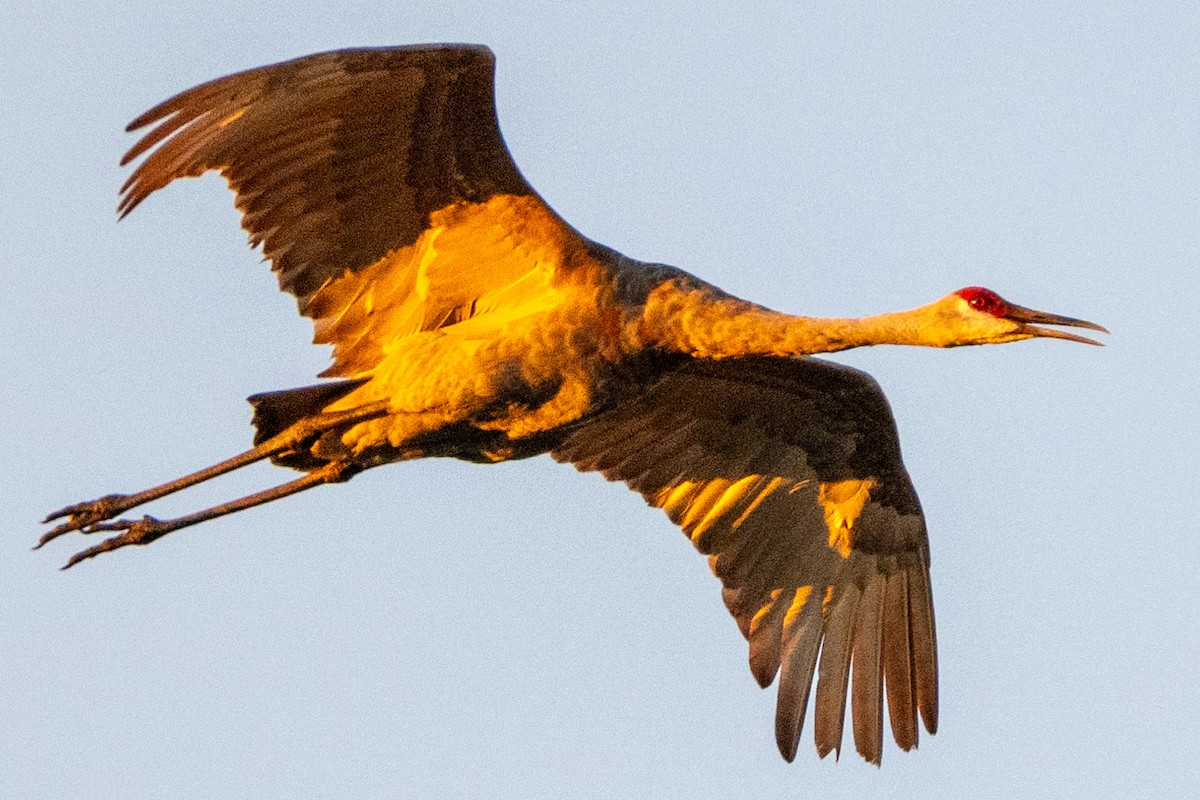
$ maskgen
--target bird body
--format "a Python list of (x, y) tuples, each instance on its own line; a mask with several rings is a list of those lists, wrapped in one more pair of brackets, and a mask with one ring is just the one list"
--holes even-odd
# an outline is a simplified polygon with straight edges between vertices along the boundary
[[(816, 677), (813, 730), (820, 755), (839, 750), (848, 695), (857, 750), (871, 762), (881, 759), (884, 697), (894, 738), (904, 750), (916, 746), (918, 717), (932, 733), (937, 721), (936, 643), (925, 520), (900, 456), (894, 420), (878, 385), (861, 372), (809, 356), (880, 343), (944, 347), (1042, 337), (1092, 341), (1034, 323), (1102, 329), (1091, 323), (1021, 308), (978, 286), (962, 289), (918, 309), (857, 319), (821, 319), (789, 315), (737, 298), (678, 268), (636, 261), (585, 238), (563, 221), (525, 182), (504, 147), (494, 115), (492, 55), (485, 47), (448, 45), (335, 51), (231, 75), (186, 91), (142, 115), (129, 128), (153, 126), (124, 159), (146, 156), (123, 187), (122, 214), (174, 179), (219, 170), (234, 190), (244, 226), (314, 327), (314, 342), (332, 344), (331, 383), (254, 395), (255, 448), (151, 490), (67, 506), (46, 519), (66, 518), (40, 544), (72, 531), (119, 534), (74, 556), (69, 564), (354, 474), (382, 464), (433, 456), (488, 462), (544, 454), (627, 484), (682, 528), (722, 583), (724, 601), (749, 643), (751, 672), (764, 688), (780, 677), (775, 736), (783, 756), (793, 759)], [(174, 520), (112, 520), (124, 511), (266, 457), (304, 473), (288, 483)]]

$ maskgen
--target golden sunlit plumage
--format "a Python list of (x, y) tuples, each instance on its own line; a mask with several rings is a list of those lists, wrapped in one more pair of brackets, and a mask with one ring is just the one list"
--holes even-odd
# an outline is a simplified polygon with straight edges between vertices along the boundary
[[(681, 527), (723, 585), (723, 599), (749, 644), (750, 672), (764, 688), (779, 678), (775, 737), (785, 759), (794, 759), (815, 677), (813, 731), (819, 755), (840, 752), (848, 697), (857, 752), (871, 763), (882, 758), (884, 696), (894, 740), (905, 751), (918, 744), (918, 718), (931, 733), (937, 726), (937, 653), (925, 519), (901, 458), (892, 412), (869, 375), (809, 356), (877, 343), (944, 347), (1050, 337), (1096, 343), (1042, 324), (1104, 330), (1089, 322), (1024, 309), (974, 286), (918, 309), (858, 319), (821, 319), (786, 315), (743, 300), (674, 267), (639, 262), (585, 239), (556, 215), (522, 178), (501, 140), (494, 107), (492, 54), (483, 46), (445, 45), (335, 51), (234, 74), (182, 92), (133, 121), (129, 129), (150, 128), (122, 163), (145, 157), (122, 188), (122, 215), (177, 178), (218, 171), (234, 190), (243, 225), (314, 328), (314, 340), (333, 347), (332, 382), (251, 396), (256, 433), (252, 450), (149, 490), (67, 506), (45, 520), (65, 520), (43, 536), (39, 546), (69, 532), (117, 534), (71, 558), (67, 565), (128, 545), (149, 543), (173, 531), (386, 464), (440, 455), (484, 463), (543, 454), (627, 484)], [(175, 519), (114, 519), (127, 510), (265, 458), (305, 474), (271, 489)]]

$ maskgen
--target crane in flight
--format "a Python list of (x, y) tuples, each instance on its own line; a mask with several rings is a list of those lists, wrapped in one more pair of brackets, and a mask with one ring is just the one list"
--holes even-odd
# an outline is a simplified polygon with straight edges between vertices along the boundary
[[(815, 677), (813, 728), (818, 754), (840, 753), (848, 695), (857, 752), (874, 764), (881, 759), (885, 696), (893, 739), (905, 751), (918, 743), (918, 716), (931, 734), (937, 726), (937, 658), (925, 519), (900, 454), (894, 419), (879, 387), (867, 374), (810, 356), (866, 345), (893, 344), (946, 347), (1047, 337), (1100, 344), (1046, 325), (1105, 330), (1097, 324), (1020, 307), (979, 286), (962, 289), (913, 310), (855, 319), (793, 317), (738, 298), (678, 268), (636, 261), (583, 237), (552, 211), (523, 178), (502, 141), (495, 112), (493, 54), (482, 46), (437, 45), (333, 51), (230, 75), (182, 92), (135, 119), (128, 130), (151, 126), (121, 163), (145, 156), (122, 187), (121, 216), (174, 179), (218, 170), (233, 189), (244, 227), (315, 328), (314, 342), (332, 344), (331, 382), (250, 396), (256, 433), (252, 449), (182, 478), (134, 494), (114, 494), (52, 512), (39, 546), (72, 531), (115, 535), (73, 556), (64, 567), (128, 545), (145, 545), (175, 530), (355, 475), (386, 463), (438, 456), (488, 463), (543, 454), (625, 483), (682, 528), (723, 585), (723, 599), (749, 644), (750, 671), (763, 688), (779, 678), (775, 736), (784, 759), (794, 759)], [(127, 510), (264, 458), (304, 473), (290, 482), (176, 519), (116, 519)]]

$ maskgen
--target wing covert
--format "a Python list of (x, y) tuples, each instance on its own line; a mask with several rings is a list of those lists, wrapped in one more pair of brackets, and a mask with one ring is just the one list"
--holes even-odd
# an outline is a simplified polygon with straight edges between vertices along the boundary
[(856, 746), (865, 758), (878, 764), (882, 748), (882, 713), (885, 688), (894, 740), (905, 750), (917, 745), (917, 714), (931, 733), (937, 728), (936, 645), (929, 581), (927, 540), (921, 508), (900, 457), (894, 421), (883, 394), (869, 375), (813, 358), (747, 357), (689, 361), (622, 406), (596, 417), (571, 434), (553, 453), (555, 458), (627, 483), (681, 526), (723, 584), (723, 599), (749, 642), (751, 672), (764, 688), (779, 674), (776, 733), (781, 753), (790, 761), (795, 755), (814, 675), (818, 677), (812, 727), (820, 755), (840, 750), (846, 698), (850, 694)]

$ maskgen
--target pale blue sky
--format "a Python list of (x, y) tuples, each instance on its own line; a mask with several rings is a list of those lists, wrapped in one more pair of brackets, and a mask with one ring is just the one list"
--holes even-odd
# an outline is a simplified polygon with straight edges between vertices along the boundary
[[(354, 4), (253, 2), (51, 3), (6, 8), (0, 31), (0, 218), (4, 219), (3, 370), (9, 389), (0, 434), (7, 455), (0, 473), (0, 795), (16, 798), (737, 797), (1185, 797), (1200, 794), (1200, 645), (1197, 376), (1200, 276), (1200, 7), (1194, 3), (754, 4), (411, 2)], [(245, 242), (223, 185), (216, 177), (171, 186), (117, 226), (114, 212), (127, 120), (175, 92), (228, 72), (330, 48), (437, 41), (487, 42), (497, 52), (500, 122), (523, 173), (576, 228), (635, 257), (677, 264), (740, 295), (786, 311), (844, 315), (913, 307), (966, 284), (987, 284), (1018, 303), (1102, 322), (1113, 331), (1104, 350), (1049, 341), (941, 352), (881, 348), (838, 356), (875, 374), (890, 397), (931, 533), (942, 677), (941, 732), (905, 755), (889, 743), (879, 770), (848, 754), (818, 762), (807, 729), (796, 764), (783, 764), (772, 741), (774, 691), (759, 691), (746, 666), (746, 648), (702, 559), (660, 513), (623, 488), (542, 459), (490, 467), (432, 461), (395, 466), (57, 573), (78, 538), (31, 554), (41, 515), (68, 502), (156, 483), (240, 450), (249, 442), (247, 394), (309, 383), (328, 357)], [(264, 466), (158, 505), (157, 513), (180, 512), (291, 477)]]

